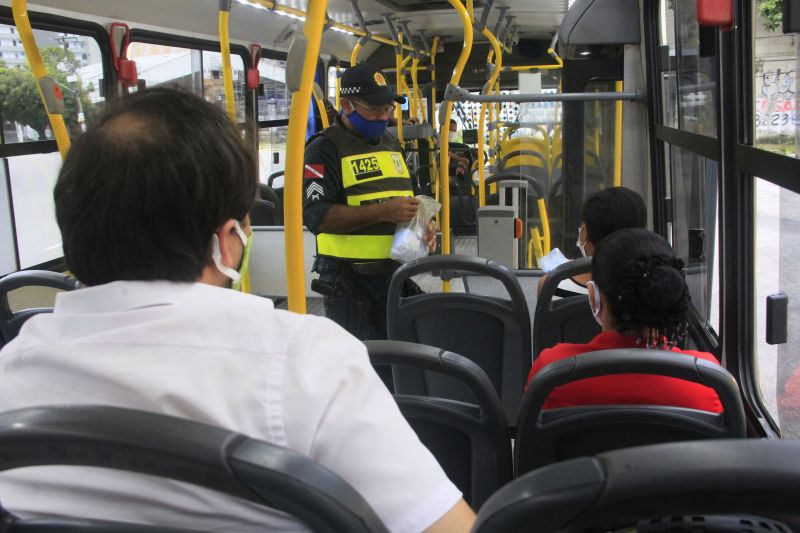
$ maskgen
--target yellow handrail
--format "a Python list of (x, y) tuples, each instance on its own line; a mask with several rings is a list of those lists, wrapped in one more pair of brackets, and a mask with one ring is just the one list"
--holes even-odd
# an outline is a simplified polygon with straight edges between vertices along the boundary
[[(395, 51), (396, 73), (395, 71), (396, 88), (397, 94), (401, 94), (402, 88), (402, 69), (403, 65), (402, 46), (403, 37), (402, 33), (398, 33), (399, 46), (395, 47)], [(403, 125), (402, 108), (399, 106), (395, 106), (395, 117), (397, 124), (397, 138), (402, 147), (404, 142), (403, 133)]]
[(324, 94), (318, 84), (314, 83), (314, 87), (312, 91), (312, 94), (319, 113), (321, 122), (324, 130), (330, 126), (325, 105), (324, 106), (323, 98), (325, 98)]
[[(622, 139), (623, 117), (623, 102), (618, 100), (615, 105), (615, 128), (614, 151), (614, 186), (619, 188), (622, 184)], [(618, 92), (623, 92), (623, 81), (617, 81), (614, 89)]]
[(355, 66), (357, 63), (357, 58), (360, 51), (362, 47), (360, 40), (359, 40), (354, 47), (354, 48), (351, 55), (350, 62), (351, 67)]
[[(276, 11), (290, 15), (303, 20), (307, 20), (309, 11), (308, 12), (286, 6), (270, 0), (247, 0), (248, 3), (264, 7), (271, 11)], [(331, 28), (337, 29), (349, 33), (358, 37), (363, 37), (367, 35), (362, 29), (335, 21), (329, 20)], [(367, 37), (375, 42), (392, 46), (398, 46), (398, 43), (388, 38), (379, 35), (371, 34)], [(417, 50), (413, 47), (408, 45), (402, 45), (403, 49), (411, 51), (416, 51), (425, 55), (429, 55), (425, 51)]]
[(292, 94), (286, 149), (286, 160), (284, 184), (285, 196), (285, 248), (288, 296), (288, 307), (291, 312), (306, 313), (303, 236), (302, 231), (302, 175), (308, 106), (311, 96), (315, 73), (320, 49), (327, 4), (327, 0), (317, 0), (309, 3), (309, 8), (304, 25), (303, 32), (307, 40), (302, 73), (299, 89)]
[[(41, 97), (46, 110), (53, 134), (55, 138), (62, 160), (65, 158), (71, 143), (62, 112), (58, 107), (63, 104), (63, 96), (60, 89), (49, 75), (44, 65), (32, 31), (31, 24), (28, 16), (26, 0), (12, 0), (12, 10), (15, 24), (20, 35), (21, 40)], [(81, 95), (76, 95), (77, 99)]]
[[(484, 136), (486, 111), (487, 107), (485, 103), (481, 103), (479, 116), (478, 129), (478, 141), (479, 145), (478, 150), (479, 192), (479, 207), (485, 206), (485, 199), (486, 195), (485, 186), (485, 168), (484, 155), (485, 141)], [(487, 57), (487, 66), (491, 63), (492, 55), (496, 58), (494, 69), (488, 83), (487, 88), (493, 87), (499, 76), (502, 66), (502, 49), (499, 42), (489, 29), (484, 27), (482, 33), (490, 42), (492, 46), (492, 50)], [(486, 92), (491, 92), (488, 88)]]
[(233, 85), (232, 67), (230, 53), (229, 19), (230, 15), (229, 10), (223, 9), (224, 5), (220, 4), (219, 19), (219, 26), (220, 42), (223, 72), (223, 80), (225, 92), (226, 111), (233, 124), (237, 123), (235, 100), (235, 95)]
[[(444, 119), (440, 127), (440, 181), (442, 189), (441, 201), (442, 207), (442, 254), (447, 255), (451, 254), (450, 231), (450, 202), (449, 179), (449, 127), (453, 106), (453, 101), (447, 101)], [(464, 70), (473, 45), (473, 29), (470, 16), (466, 8), (461, 4), (460, 0), (447, 0), (458, 13), (464, 30), (464, 41), (463, 46), (450, 81), (451, 85), (458, 85)], [(443, 281), (443, 291), (450, 291), (450, 285), (449, 281)]]
[(543, 232), (543, 253), (546, 254), (550, 252), (551, 242), (551, 237), (548, 217), (545, 200), (542, 197), (537, 200)]

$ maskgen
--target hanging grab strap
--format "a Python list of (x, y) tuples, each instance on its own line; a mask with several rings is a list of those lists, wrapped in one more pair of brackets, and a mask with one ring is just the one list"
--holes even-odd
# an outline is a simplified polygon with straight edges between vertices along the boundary
[[(114, 68), (117, 75), (117, 83), (125, 90), (136, 87), (138, 83), (138, 76), (136, 62), (126, 58), (129, 41), (130, 30), (127, 24), (119, 22), (115, 22), (110, 25), (109, 34)], [(117, 30), (122, 30), (122, 34), (119, 40), (119, 51), (117, 48)]]

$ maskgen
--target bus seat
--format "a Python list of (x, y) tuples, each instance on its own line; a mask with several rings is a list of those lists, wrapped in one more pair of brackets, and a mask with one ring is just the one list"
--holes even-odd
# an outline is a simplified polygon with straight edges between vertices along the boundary
[(68, 291), (78, 288), (78, 281), (74, 278), (64, 274), (49, 271), (32, 270), (28, 271), (21, 271), (10, 274), (0, 279), (0, 348), (16, 337), (25, 321), (36, 314), (53, 312), (51, 307), (39, 307), (12, 311), (9, 300), (9, 292), (25, 287), (46, 287)]
[[(315, 531), (384, 532), (388, 531), (362, 497), (348, 484), (328, 469), (293, 451), (230, 431), (189, 420), (155, 413), (103, 406), (55, 406), (21, 409), (0, 414), (0, 471), (40, 465), (63, 465), (107, 468), (152, 475), (194, 484), (288, 513)], [(78, 521), (79, 527), (69, 520), (19, 520), (8, 515), (0, 520), (7, 532), (42, 531), (43, 522), (51, 525), (46, 531), (91, 531), (92, 522)], [(135, 531), (165, 531), (162, 527), (139, 525)], [(99, 526), (95, 531), (110, 531)], [(133, 529), (136, 524), (122, 524)]]
[(448, 476), (462, 492), (466, 501), (474, 508), (478, 507), (492, 494), (512, 478), (511, 444), (507, 418), (501, 402), (487, 374), (472, 361), (459, 355), (438, 348), (400, 341), (365, 341), (373, 365), (422, 369), (456, 379), (472, 393), (477, 402), (468, 403), (455, 400), (422, 395), (394, 394), (401, 411), (422, 442), (433, 454)]
[[(554, 533), (558, 531), (612, 531), (745, 532), (788, 532), (800, 529), (800, 516), (797, 503), (800, 496), (800, 442), (795, 440), (728, 439), (662, 444), (619, 450), (546, 466), (512, 481), (489, 499), (479, 511), (473, 533), (504, 533), (530, 530), (532, 523), (538, 533)], [(740, 518), (725, 528), (709, 527), (719, 515)], [(758, 516), (781, 521), (780, 527), (770, 520), (758, 520)]]
[[(515, 420), (525, 381), (531, 365), (530, 319), (526, 299), (515, 276), (505, 267), (487, 259), (457, 255), (444, 256), (431, 256), (407, 263), (396, 271), (391, 282), (387, 302), (387, 326), (389, 339), (421, 343), (463, 355), (476, 363), (488, 376), (502, 400), (508, 420)], [(508, 296), (503, 298), (464, 293), (432, 293), (401, 297), (401, 292), (406, 280), (414, 276), (435, 271), (453, 271), (492, 278), (502, 283)], [(395, 379), (396, 392), (403, 394), (424, 394), (475, 403), (474, 397), (466, 392), (462, 385), (447, 377), (429, 374), (417, 369), (398, 369)]]
[(591, 258), (587, 257), (564, 263), (549, 273), (536, 302), (533, 323), (533, 357), (537, 357), (542, 350), (553, 346), (559, 342), (584, 343), (589, 341), (601, 331), (593, 316), (589, 302), (585, 295), (568, 296), (560, 299), (553, 299), (560, 283), (565, 280), (581, 274), (591, 272)]
[(278, 213), (274, 202), (270, 201), (257, 199), (250, 213), (250, 222), (251, 226), (271, 226), (282, 225), (277, 222)]
[[(554, 362), (540, 371), (529, 383), (520, 408), (515, 447), (515, 471), (518, 475), (551, 463), (627, 447), (688, 440), (731, 438), (744, 438), (746, 429), (743, 406), (736, 381), (727, 370), (717, 364), (685, 354), (661, 350), (631, 349), (616, 349), (591, 352)], [(542, 410), (547, 397), (557, 387), (586, 378), (631, 373), (669, 376), (705, 385), (715, 390), (722, 405), (723, 413), (713, 413), (694, 409), (655, 405), (593, 405)]]

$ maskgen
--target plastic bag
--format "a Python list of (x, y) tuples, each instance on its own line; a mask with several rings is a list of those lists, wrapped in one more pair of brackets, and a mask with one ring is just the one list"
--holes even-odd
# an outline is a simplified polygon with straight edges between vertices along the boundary
[(549, 273), (557, 267), (569, 261), (558, 248), (554, 248), (547, 254), (538, 259), (538, 265), (545, 273)]
[(425, 238), (431, 219), (437, 214), (441, 207), (440, 203), (434, 199), (427, 196), (416, 196), (420, 203), (414, 218), (406, 223), (398, 224), (393, 240), (390, 256), (394, 260), (404, 263), (427, 256), (429, 252), (428, 244)]

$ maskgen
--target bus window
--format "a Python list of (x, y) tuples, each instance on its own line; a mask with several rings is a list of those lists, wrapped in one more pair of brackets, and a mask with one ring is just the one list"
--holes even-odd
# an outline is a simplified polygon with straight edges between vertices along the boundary
[(0, 171), (2, 175), (0, 178), (0, 276), (13, 272), (18, 270), (15, 237), (13, 230), (10, 192), (8, 186), (9, 182), (7, 176), (5, 165), (0, 165)]
[(713, 137), (717, 136), (716, 105), (715, 97), (717, 90), (717, 70), (714, 46), (714, 30), (710, 28), (701, 28), (696, 21), (696, 0), (678, 0), (671, 3), (674, 11), (677, 40), (676, 60), (678, 87), (678, 121), (680, 129)]
[[(288, 134), (288, 126), (279, 126), (281, 127), (263, 128), (259, 130), (259, 175), (262, 182), (266, 183), (269, 176), (275, 172), (284, 170), (285, 164), (285, 158), (286, 142)], [(283, 177), (281, 176), (276, 178), (272, 185), (275, 188), (283, 188)]]
[(717, 162), (675, 146), (667, 145), (668, 153), (671, 161), (670, 170), (673, 212), (672, 233), (672, 244), (677, 256), (684, 261), (687, 283), (691, 298), (691, 302), (703, 327), (711, 328), (716, 332), (719, 328), (718, 306), (716, 302), (717, 282), (716, 242), (717, 192)]
[[(286, 61), (282, 59), (264, 57), (259, 63), (260, 82), (263, 87), (263, 92), (258, 98), (259, 140), (259, 173), (261, 181), (266, 183), (270, 175), (278, 171), (282, 171), (285, 166), (285, 153), (288, 128), (289, 107), (291, 100), (291, 94), (286, 87), (285, 80)], [(278, 188), (283, 187), (283, 177), (278, 177), (271, 186)]]
[(327, 93), (328, 99), (332, 102), (336, 102), (336, 80), (337, 76), (336, 67), (328, 67), (327, 72)]
[[(0, 273), (36, 266), (62, 257), (61, 238), (55, 219), (52, 192), (61, 160), (54, 143), (49, 121), (19, 36), (14, 26), (0, 24), (0, 109), (2, 113), (2, 146), (18, 144), (13, 156), (5, 158), (1, 214), (3, 228), (0, 232)], [(74, 137), (84, 131), (103, 110), (104, 102), (101, 92), (104, 74), (100, 47), (94, 37), (51, 31), (33, 30), (47, 72), (61, 89), (64, 96), (64, 119), (70, 136)], [(13, 215), (13, 224), (7, 219)]]
[[(792, 319), (800, 308), (800, 278), (798, 274), (796, 253), (800, 248), (800, 195), (764, 180), (755, 178), (756, 200), (755, 295), (757, 374), (764, 404), (775, 422), (779, 425), (783, 438), (800, 438), (800, 347), (797, 343), (800, 338), (800, 322)], [(787, 293), (789, 300), (788, 340), (786, 344), (770, 345), (766, 343), (766, 297), (779, 292)]]
[[(217, 52), (146, 43), (134, 42), (128, 47), (128, 58), (136, 61), (139, 80), (144, 81), (147, 88), (161, 85), (178, 86), (202, 96), (208, 101), (225, 108), (225, 92), (223, 79), (221, 54)], [(242, 57), (232, 54), (231, 59), (233, 73), (234, 89), (238, 123), (243, 123), (245, 119), (245, 75)]]
[(675, 31), (675, 17), (672, 0), (661, 0), (660, 9), (660, 44), (663, 50), (662, 54), (663, 63), (661, 67), (662, 113), (662, 121), (663, 125), (678, 129), (678, 102), (677, 79), (677, 53)]
[(798, 158), (800, 137), (796, 136), (798, 120), (797, 101), (797, 77), (800, 73), (800, 58), (795, 44), (798, 37), (794, 34), (783, 35), (779, 22), (773, 22), (754, 11), (753, 25), (754, 41), (754, 60), (753, 85), (754, 105), (754, 143), (756, 147)]

